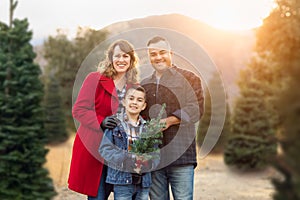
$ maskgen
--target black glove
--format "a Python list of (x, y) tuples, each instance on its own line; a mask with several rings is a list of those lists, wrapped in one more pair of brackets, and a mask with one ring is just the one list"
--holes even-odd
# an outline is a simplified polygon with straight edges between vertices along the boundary
[(104, 131), (106, 129), (112, 129), (116, 127), (117, 125), (117, 118), (116, 120), (115, 116), (110, 116), (106, 117), (102, 122), (101, 125), (100, 124), (102, 130)]

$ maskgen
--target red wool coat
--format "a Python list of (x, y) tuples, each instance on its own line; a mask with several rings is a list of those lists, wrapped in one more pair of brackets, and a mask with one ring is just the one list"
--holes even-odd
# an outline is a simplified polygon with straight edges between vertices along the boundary
[(104, 118), (111, 115), (117, 111), (119, 103), (113, 80), (102, 75), (98, 72), (93, 72), (88, 75), (84, 81), (72, 110), (73, 116), (80, 124), (74, 142), (68, 183), (70, 189), (80, 193), (95, 197), (97, 194), (103, 167), (103, 159), (98, 152), (99, 145), (103, 134), (100, 129), (100, 125)]

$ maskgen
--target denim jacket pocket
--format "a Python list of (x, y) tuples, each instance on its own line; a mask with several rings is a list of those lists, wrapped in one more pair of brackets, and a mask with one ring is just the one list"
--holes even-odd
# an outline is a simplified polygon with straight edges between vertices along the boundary
[(113, 137), (113, 143), (118, 147), (124, 150), (127, 150), (127, 139), (126, 134), (122, 134), (121, 132), (117, 131), (116, 132), (114, 131), (112, 135)]

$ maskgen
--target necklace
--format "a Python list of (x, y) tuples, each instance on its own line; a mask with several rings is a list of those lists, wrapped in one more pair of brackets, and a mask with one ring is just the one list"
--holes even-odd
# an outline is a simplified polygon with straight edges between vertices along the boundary
[(117, 90), (122, 90), (122, 88), (124, 88), (126, 84), (126, 79), (124, 75), (120, 77), (116, 77), (114, 80), (114, 83)]

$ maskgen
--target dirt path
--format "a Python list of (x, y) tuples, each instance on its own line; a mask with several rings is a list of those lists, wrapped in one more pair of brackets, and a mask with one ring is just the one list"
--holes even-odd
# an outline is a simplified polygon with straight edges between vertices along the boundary
[[(194, 195), (194, 200), (272, 200), (273, 187), (270, 181), (272, 177), (279, 175), (271, 168), (265, 170), (260, 172), (253, 172), (243, 173), (231, 170), (223, 163), (223, 159), (221, 155), (208, 155), (205, 159), (199, 160), (197, 168), (195, 172)], [(54, 182), (58, 195), (52, 200), (85, 200), (87, 196), (73, 192), (68, 189), (66, 184), (68, 175), (73, 138), (71, 138), (68, 142), (60, 145), (49, 147), (50, 150), (47, 156), (48, 161), (46, 165)], [(113, 197), (109, 198), (113, 200)]]

